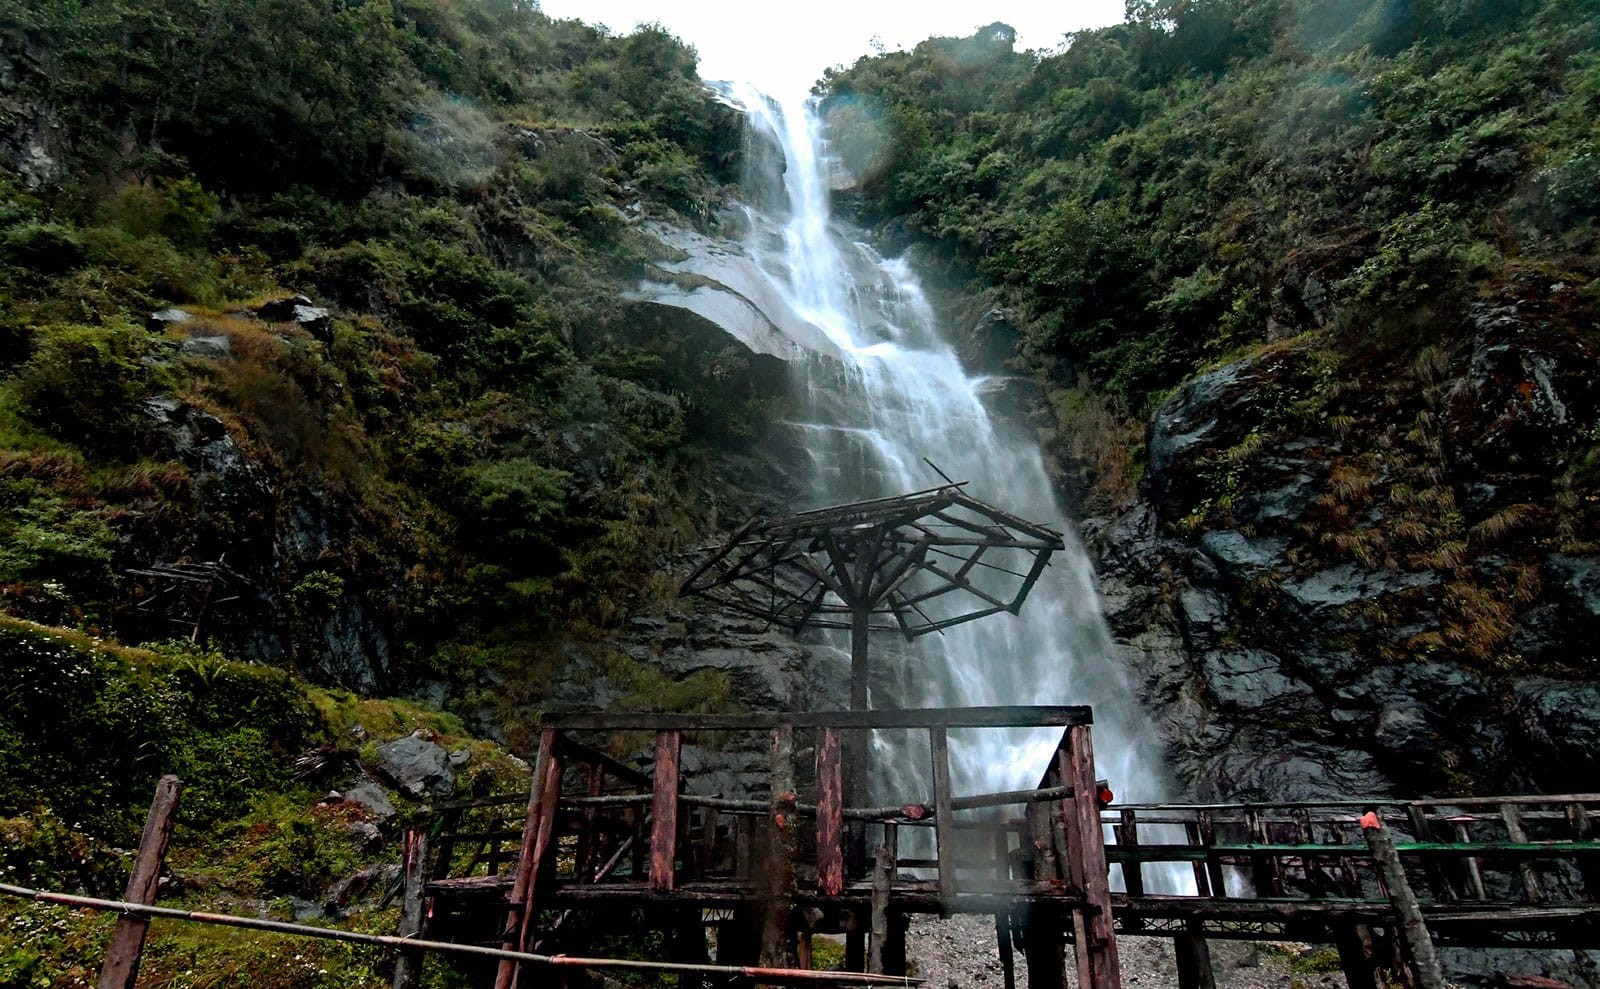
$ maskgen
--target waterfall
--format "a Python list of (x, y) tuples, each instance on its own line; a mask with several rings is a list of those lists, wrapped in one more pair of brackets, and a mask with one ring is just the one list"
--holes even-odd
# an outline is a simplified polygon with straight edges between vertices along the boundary
[[(1095, 593), (1091, 563), (1055, 498), (1035, 436), (992, 418), (982, 399), (994, 382), (968, 376), (943, 336), (915, 273), (904, 260), (880, 257), (856, 230), (829, 213), (829, 161), (811, 103), (780, 105), (748, 87), (730, 86), (725, 92), (782, 153), (782, 162), (755, 160), (750, 167), (748, 251), (795, 316), (821, 331), (837, 350), (792, 361), (800, 380), (791, 427), (810, 456), (815, 506), (898, 494), (941, 484), (928, 461), (956, 480), (969, 480), (968, 493), (1012, 513), (1067, 532), (1067, 545), (1016, 616), (997, 615), (907, 643), (882, 633), (872, 643), (871, 707), (1049, 704), (1091, 704), (1099, 773), (1109, 778), (1120, 799), (1160, 800), (1166, 790), (1158, 740), (1115, 656)], [(1036, 786), (1061, 730), (971, 730), (951, 733), (951, 771), (957, 794)], [(896, 780), (915, 788), (927, 779), (927, 749), (887, 731), (874, 739), (872, 780), (885, 800), (925, 798), (926, 794), (897, 791)], [(831, 641), (841, 680), (848, 678), (848, 643)]]

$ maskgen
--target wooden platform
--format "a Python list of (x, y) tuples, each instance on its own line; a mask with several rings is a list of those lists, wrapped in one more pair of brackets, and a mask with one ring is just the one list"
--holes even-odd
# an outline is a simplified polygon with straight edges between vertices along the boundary
[[(655, 928), (683, 961), (706, 957), (706, 929), (715, 930), (719, 964), (804, 965), (814, 933), (845, 934), (848, 967), (858, 971), (904, 972), (906, 919), (915, 914), (992, 914), (1007, 983), (1015, 951), (1023, 950), (1033, 984), (1064, 985), (1069, 945), (1083, 986), (1117, 989), (1116, 937), (1163, 936), (1177, 941), (1181, 983), (1199, 989), (1210, 985), (1206, 939), (1289, 940), (1336, 945), (1352, 987), (1377, 987), (1406, 956), (1398, 946), (1401, 904), (1412, 903), (1433, 942), (1442, 946), (1600, 948), (1600, 845), (1594, 826), (1600, 794), (1364, 802), (1100, 806), (1087, 708), (1046, 707), (732, 715), (574, 715), (550, 720), (543, 730), (532, 795), (442, 805), (429, 868), (415, 892), (427, 902), (427, 936), (549, 952), (567, 951), (600, 930)], [(1033, 789), (994, 794), (956, 794), (950, 790), (948, 730), (1038, 725), (1064, 728), (1061, 741)], [(926, 800), (890, 807), (845, 806), (840, 758), (845, 735), (869, 730), (925, 732), (932, 755)], [(770, 739), (770, 777), (764, 794), (697, 794), (679, 759), (683, 737), (698, 732), (761, 732)], [(654, 731), (651, 766), (644, 773), (600, 751), (612, 732)], [(1371, 833), (1381, 828), (1399, 871), (1380, 870)], [(497, 984), (508, 989), (517, 975), (508, 965)], [(794, 752), (807, 750), (807, 766), (797, 767)]]

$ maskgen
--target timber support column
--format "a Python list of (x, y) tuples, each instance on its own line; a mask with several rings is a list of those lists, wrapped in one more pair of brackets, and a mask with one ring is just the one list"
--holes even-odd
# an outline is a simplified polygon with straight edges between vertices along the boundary
[(1079, 984), (1086, 989), (1120, 989), (1120, 973), (1112, 918), (1107, 859), (1100, 817), (1091, 731), (1087, 724), (1068, 727), (1064, 747), (1057, 752), (1059, 782), (1074, 789), (1061, 808), (1069, 838), (1068, 878), (1082, 890), (1087, 906), (1075, 906), (1072, 910)]

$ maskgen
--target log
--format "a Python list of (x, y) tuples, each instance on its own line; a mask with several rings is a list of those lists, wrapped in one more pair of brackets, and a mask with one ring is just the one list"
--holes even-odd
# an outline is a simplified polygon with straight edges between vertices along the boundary
[[(153, 904), (156, 899), (166, 848), (171, 835), (182, 784), (177, 776), (168, 775), (160, 778), (146, 820), (131, 873), (125, 889), (124, 899), (131, 903)], [(98, 989), (134, 989), (148, 927), (148, 918), (129, 915), (120, 918), (115, 926), (100, 973)]]
[(768, 858), (765, 869), (763, 895), (765, 913), (761, 942), (761, 961), (763, 965), (790, 968), (796, 964), (792, 935), (792, 917), (796, 894), (795, 867), (798, 841), (795, 815), (793, 729), (786, 725), (771, 730), (771, 816), (768, 825), (770, 836)]
[[(397, 935), (403, 939), (417, 939), (423, 932), (425, 889), (427, 872), (428, 836), (425, 830), (407, 830), (404, 845), (402, 906)], [(424, 955), (420, 950), (401, 951), (396, 961), (392, 989), (416, 989), (420, 981)]]
[[(1520, 811), (1514, 804), (1507, 803), (1501, 806), (1501, 812), (1510, 842), (1517, 844), (1528, 844), (1528, 839), (1522, 821)], [(1519, 863), (1519, 870), (1527, 901), (1534, 903), (1542, 902), (1546, 897), (1542, 884), (1531, 862), (1525, 861)]]
[(1120, 989), (1120, 974), (1108, 879), (1108, 866), (1099, 810), (1091, 728), (1086, 725), (1068, 727), (1066, 732), (1067, 748), (1056, 755), (1062, 784), (1075, 786), (1075, 792), (1066, 807), (1076, 820), (1077, 839), (1081, 856), (1082, 880), (1080, 884), (1089, 906), (1096, 908), (1092, 913), (1082, 909), (1073, 910), (1076, 916), (1081, 917), (1087, 938), (1077, 946), (1077, 951), (1087, 959), (1089, 979), (1082, 984), (1084, 989)]
[(650, 843), (649, 888), (654, 892), (669, 892), (674, 889), (680, 779), (681, 734), (668, 729), (657, 734), (654, 751), (654, 772), (652, 794), (652, 819)]
[(1400, 917), (1403, 942), (1414, 977), (1421, 989), (1444, 989), (1445, 983), (1441, 967), (1418, 902), (1410, 886), (1390, 832), (1373, 814), (1369, 821), (1363, 819), (1363, 833), (1383, 876), (1391, 901)]
[(891, 888), (895, 877), (896, 867), (894, 854), (884, 844), (876, 847), (871, 902), (871, 932), (867, 972), (885, 974), (885, 949), (889, 940), (890, 920), (888, 910), (891, 897)]
[(942, 726), (935, 726), (929, 729), (933, 778), (938, 868), (941, 893), (947, 902), (953, 902), (959, 891), (959, 881), (957, 876), (955, 838), (951, 800), (951, 787), (947, 730)]
[[(1478, 858), (1470, 855), (1463, 859), (1469, 889), (1475, 898), (1481, 901), (1487, 899), (1486, 889), (1483, 881)], [(1467, 844), (1471, 842), (1467, 819), (1452, 818), (1453, 832), (1458, 844)]]
[[(539, 859), (551, 840), (559, 797), (561, 774), (561, 761), (557, 751), (560, 736), (555, 728), (547, 726), (541, 730), (540, 747), (531, 784), (519, 856), (510, 899), (509, 921), (502, 947), (506, 952), (524, 952), (534, 911), (533, 907), (538, 881)], [(507, 957), (497, 969), (495, 989), (513, 989), (520, 971), (520, 963)]]
[(762, 712), (746, 714), (595, 713), (548, 715), (545, 724), (564, 730), (625, 731), (629, 730), (728, 731), (744, 730), (769, 731), (784, 724), (794, 728), (821, 728), (825, 727), (871, 729), (891, 728), (912, 729), (943, 725), (947, 727), (1043, 727), (1085, 725), (1092, 724), (1092, 712), (1085, 706), (1038, 705), (1034, 706), (997, 706), (926, 709), (896, 709), (819, 712)]
[(822, 730), (816, 753), (817, 798), (816, 850), (817, 862), (817, 884), (819, 891), (826, 895), (837, 896), (844, 886), (843, 782), (841, 764), (841, 742), (839, 729), (826, 728)]
[(1216, 982), (1207, 939), (1204, 935), (1204, 928), (1199, 921), (1191, 921), (1187, 926), (1186, 932), (1175, 937), (1174, 942), (1179, 989), (1216, 989)]

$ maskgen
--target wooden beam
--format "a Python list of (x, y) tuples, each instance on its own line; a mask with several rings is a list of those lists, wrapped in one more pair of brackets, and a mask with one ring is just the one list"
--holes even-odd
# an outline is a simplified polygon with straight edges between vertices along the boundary
[[(177, 776), (167, 775), (160, 778), (149, 810), (124, 896), (124, 901), (148, 905), (155, 903), (166, 849), (172, 831), (182, 784)], [(115, 925), (100, 973), (98, 989), (134, 989), (149, 921), (144, 917), (125, 915)]]
[(760, 712), (745, 714), (684, 714), (637, 712), (607, 712), (552, 714), (545, 717), (545, 725), (565, 731), (584, 730), (607, 731), (645, 730), (714, 731), (754, 730), (768, 731), (784, 723), (796, 728), (924, 728), (940, 725), (948, 727), (1050, 727), (1092, 724), (1092, 710), (1085, 706), (1038, 705), (1034, 706), (998, 706), (925, 709), (813, 712)]
[(1197, 922), (1191, 922), (1187, 931), (1174, 938), (1175, 955), (1179, 989), (1216, 989), (1216, 982), (1208, 944), (1201, 925)]
[[(547, 723), (541, 730), (540, 750), (536, 760), (522, 834), (521, 846), (509, 902), (509, 917), (502, 950), (524, 953), (531, 925), (538, 875), (539, 859), (552, 837), (559, 797), (561, 774), (561, 760), (558, 751), (560, 731)], [(503, 958), (497, 970), (495, 989), (513, 989), (521, 970), (521, 961)]]
[(823, 895), (836, 896), (844, 889), (843, 783), (840, 730), (835, 728), (823, 728), (816, 751), (817, 807), (816, 829), (817, 887)]
[(933, 776), (937, 853), (939, 864), (939, 879), (941, 894), (947, 903), (953, 903), (960, 889), (957, 873), (954, 822), (953, 818), (947, 728), (937, 725), (929, 729)]
[[(411, 829), (405, 835), (403, 857), (403, 892), (401, 913), (396, 936), (407, 939), (421, 938), (424, 930), (424, 913), (428, 835), (425, 830)], [(425, 954), (419, 950), (401, 951), (396, 959), (392, 989), (415, 989), (419, 985)]]
[(650, 845), (649, 888), (654, 892), (670, 892), (674, 889), (680, 780), (681, 734), (673, 729), (658, 732), (654, 749), (654, 770), (652, 794), (652, 819)]
[(792, 941), (792, 918), (797, 891), (795, 874), (798, 841), (795, 815), (793, 727), (781, 724), (771, 730), (771, 815), (769, 822), (768, 860), (760, 871), (763, 878), (763, 905), (765, 913), (761, 941), (761, 961), (762, 965), (786, 968), (795, 966), (795, 953)]
[(1084, 989), (1120, 989), (1120, 974), (1108, 879), (1108, 867), (1097, 799), (1094, 754), (1091, 732), (1089, 726), (1072, 726), (1066, 732), (1068, 745), (1065, 751), (1057, 752), (1062, 784), (1073, 785), (1075, 791), (1068, 804), (1069, 812), (1075, 820), (1082, 872), (1082, 887), (1090, 906), (1099, 908), (1090, 913), (1080, 908), (1073, 911), (1085, 929), (1086, 938), (1077, 945), (1077, 953), (1088, 961), (1088, 978), (1083, 983)]
[(1420, 989), (1445, 989), (1444, 976), (1418, 902), (1410, 886), (1390, 832), (1374, 816), (1372, 825), (1363, 824), (1363, 832), (1388, 889), (1390, 899), (1401, 920), (1400, 932), (1412, 972)]
[[(1516, 844), (1528, 844), (1528, 838), (1522, 822), (1520, 810), (1516, 805), (1508, 803), (1501, 806), (1501, 812), (1510, 842)], [(1519, 870), (1526, 898), (1529, 902), (1536, 903), (1544, 901), (1546, 896), (1543, 886), (1530, 861), (1524, 861), (1519, 864)]]
[(888, 913), (892, 887), (896, 872), (895, 854), (885, 845), (881, 844), (876, 847), (871, 900), (871, 927), (867, 972), (882, 974), (886, 972), (885, 961), (885, 950), (888, 943), (891, 919)]

